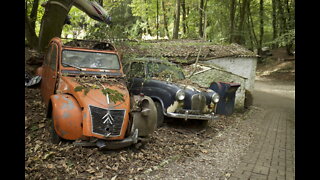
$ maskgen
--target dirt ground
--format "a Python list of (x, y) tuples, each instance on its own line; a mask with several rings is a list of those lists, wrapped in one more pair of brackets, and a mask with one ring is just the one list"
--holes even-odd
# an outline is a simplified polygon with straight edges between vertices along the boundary
[(154, 133), (146, 144), (139, 148), (131, 147), (113, 151), (105, 150), (101, 151), (96, 148), (89, 148), (77, 147), (68, 141), (55, 145), (50, 142), (49, 125), (45, 117), (45, 108), (40, 99), (39, 89), (29, 89), (25, 88), (25, 107), (26, 111), (25, 118), (25, 134), (26, 146), (25, 153), (26, 179), (97, 179), (104, 178), (129, 179), (139, 175), (147, 173), (151, 169), (160, 167), (173, 160), (182, 160), (187, 157), (197, 157), (203, 150), (204, 142), (214, 137), (226, 128), (246, 115), (247, 114), (237, 113), (230, 117), (223, 117), (204, 128), (199, 128), (197, 122), (191, 121), (172, 121), (167, 123), (156, 131)]
[[(234, 113), (230, 117), (221, 116), (220, 119), (209, 123), (207, 127), (199, 127), (198, 121), (180, 121), (168, 119), (164, 126), (155, 131), (147, 143), (140, 147), (130, 147), (119, 150), (106, 150), (102, 151), (92, 147), (88, 148), (74, 146), (71, 141), (65, 141), (55, 145), (50, 142), (49, 127), (49, 123), (45, 117), (45, 108), (41, 101), (40, 93), (38, 88), (25, 88), (25, 179), (141, 179), (224, 179), (239, 164), (240, 158), (246, 151), (254, 137), (256, 124), (253, 123), (255, 118), (259, 118), (260, 112), (264, 110), (253, 105), (249, 110)], [(258, 86), (262, 89), (276, 93), (283, 94), (285, 91), (285, 96), (290, 96), (294, 95), (294, 64), (291, 64), (290, 72), (285, 72), (274, 70), (276, 66), (268, 67), (258, 67), (263, 70), (257, 72)], [(276, 72), (278, 76), (274, 76), (266, 71)], [(288, 74), (293, 77), (288, 79)], [(272, 88), (275, 85), (280, 88)], [(210, 158), (213, 161), (205, 161)]]

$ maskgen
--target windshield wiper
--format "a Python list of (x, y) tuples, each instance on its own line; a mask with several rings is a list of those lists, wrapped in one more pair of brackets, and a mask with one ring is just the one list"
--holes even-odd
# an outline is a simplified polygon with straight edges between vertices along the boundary
[(73, 67), (81, 71), (87, 70), (86, 69), (73, 65), (67, 63), (63, 63), (61, 64), (66, 65), (72, 67)]

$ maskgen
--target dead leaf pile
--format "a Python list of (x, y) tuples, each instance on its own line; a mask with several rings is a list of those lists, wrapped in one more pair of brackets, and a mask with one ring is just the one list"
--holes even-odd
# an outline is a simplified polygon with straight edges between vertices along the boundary
[(186, 157), (196, 156), (200, 153), (202, 147), (198, 145), (206, 139), (214, 137), (216, 133), (234, 122), (232, 119), (223, 118), (212, 123), (206, 128), (199, 128), (198, 122), (189, 121), (169, 120), (165, 126), (158, 129), (151, 135), (148, 141), (138, 148), (132, 147), (125, 148), (118, 150), (107, 150), (101, 151), (93, 147), (82, 147), (74, 146), (71, 141), (64, 141), (57, 145), (50, 143), (49, 123), (45, 117), (45, 107), (41, 101), (39, 89), (33, 89), (25, 88), (25, 175), (26, 179), (129, 179), (154, 169), (160, 168), (170, 159), (181, 161)]

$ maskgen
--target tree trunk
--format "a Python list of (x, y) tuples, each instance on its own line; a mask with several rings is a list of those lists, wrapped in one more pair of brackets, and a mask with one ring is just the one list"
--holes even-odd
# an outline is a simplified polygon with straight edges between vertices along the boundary
[[(272, 0), (272, 21), (273, 35), (273, 39), (274, 41), (277, 37), (278, 32), (277, 29), (277, 0)], [(274, 43), (272, 46), (272, 48), (276, 48), (277, 46), (278, 45)]]
[(240, 10), (240, 17), (238, 29), (238, 33), (235, 38), (234, 42), (238, 43), (239, 44), (245, 44), (244, 31), (244, 25), (247, 9), (248, 4), (250, 0), (243, 0), (242, 3)]
[(35, 25), (37, 17), (38, 8), (39, 2), (39, 0), (34, 0), (32, 8), (30, 15), (30, 22), (31, 28), (35, 29)]
[(27, 18), (27, 13), (25, 13), (25, 36), (28, 42), (29, 46), (33, 49), (38, 49), (38, 38), (35, 32), (35, 30), (30, 23), (28, 16)]
[(250, 24), (251, 26), (250, 19), (250, 14), (248, 11), (247, 21), (246, 25), (247, 23), (247, 28), (249, 31), (250, 46), (248, 49), (252, 51), (253, 51), (253, 50), (255, 46), (254, 45), (254, 41), (251, 28)]
[(159, 38), (159, 9), (158, 0), (155, 2), (157, 3), (156, 6), (156, 29), (157, 41)]
[(286, 18), (284, 13), (283, 4), (281, 0), (278, 0), (278, 8), (280, 20), (280, 35), (285, 34), (283, 33), (287, 32)]
[(162, 0), (162, 8), (163, 12), (164, 26), (166, 34), (166, 37), (167, 35), (170, 40), (170, 36), (168, 28), (167, 20), (166, 11), (165, 7), (164, 0)]
[(32, 10), (30, 14), (31, 19), (30, 21), (28, 16), (27, 9), (27, 3), (25, 6), (25, 36), (29, 45), (32, 49), (38, 49), (38, 38), (35, 32), (35, 22), (37, 14), (38, 5), (39, 1), (37, 0), (35, 0), (33, 3), (33, 5)]
[(70, 10), (73, 1), (71, 0), (49, 0), (45, 5), (45, 11), (43, 16), (42, 19), (39, 37), (39, 49), (41, 52), (45, 51), (50, 40), (54, 37), (60, 37), (65, 20), (66, 17)]
[(289, 2), (289, 0), (287, 0), (285, 1), (286, 5), (286, 10), (287, 16), (286, 16), (288, 19), (288, 30), (293, 28), (294, 26), (293, 20), (292, 17), (293, 17), (291, 12), (291, 8)]
[(203, 38), (203, 17), (204, 7), (203, 9), (204, 5), (204, 1), (202, 0), (200, 0), (199, 7), (199, 34), (200, 38)]
[(248, 17), (249, 15), (248, 20), (250, 22), (251, 26), (251, 33), (252, 31), (254, 41), (256, 46), (258, 46), (258, 40), (256, 34), (254, 30), (254, 26), (252, 18), (250, 6), (250, 1), (248, 4)]
[[(286, 5), (286, 9), (287, 25), (287, 33), (290, 30), (294, 29), (294, 21), (292, 17), (294, 17), (294, 14), (291, 13), (291, 8), (289, 2), (289, 0), (285, 0)], [(291, 43), (288, 43), (286, 47), (288, 55), (289, 54), (293, 53), (292, 52), (293, 42), (289, 42)]]
[(182, 12), (182, 22), (183, 30), (183, 34), (186, 34), (186, 11), (185, 0), (182, 0), (181, 4)]
[(207, 11), (206, 13), (207, 5), (207, 0), (205, 0), (204, 5), (203, 11), (204, 9), (203, 14), (204, 12), (204, 20), (203, 33), (203, 37), (206, 42), (207, 38), (207, 34), (206, 32), (207, 24)]
[(260, 19), (260, 35), (258, 47), (257, 50), (258, 48), (258, 54), (261, 55), (262, 50), (262, 46), (264, 31), (264, 16), (263, 18), (264, 12), (264, 1), (262, 0), (260, 0), (260, 6), (259, 10), (260, 9), (259, 13)]
[(175, 13), (174, 25), (173, 34), (173, 39), (178, 39), (179, 28), (180, 18), (180, 0), (176, 0)]
[(234, 33), (235, 21), (236, 5), (236, 0), (231, 0), (230, 7), (230, 37), (229, 42), (232, 43), (234, 39)]

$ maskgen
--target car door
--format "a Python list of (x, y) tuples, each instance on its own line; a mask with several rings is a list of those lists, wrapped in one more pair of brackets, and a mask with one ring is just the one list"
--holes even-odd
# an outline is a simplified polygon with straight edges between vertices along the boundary
[(41, 88), (41, 92), (43, 100), (47, 106), (51, 95), (53, 95), (55, 90), (57, 79), (57, 74), (58, 50), (59, 52), (58, 46), (56, 43), (52, 42), (49, 47), (48, 52), (45, 58), (43, 65), (42, 79)]

